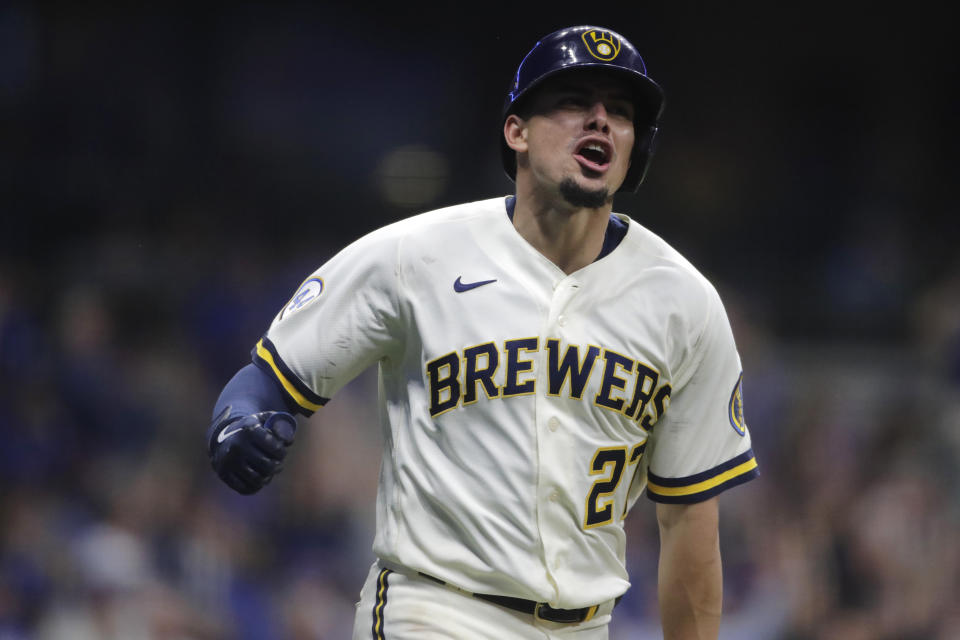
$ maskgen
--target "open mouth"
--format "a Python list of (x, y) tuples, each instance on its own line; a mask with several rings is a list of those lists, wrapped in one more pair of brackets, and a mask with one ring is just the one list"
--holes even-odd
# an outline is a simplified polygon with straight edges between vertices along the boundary
[(579, 145), (574, 154), (580, 164), (594, 171), (603, 171), (608, 167), (612, 156), (612, 149), (609, 144), (604, 141), (593, 139), (589, 139), (584, 141)]

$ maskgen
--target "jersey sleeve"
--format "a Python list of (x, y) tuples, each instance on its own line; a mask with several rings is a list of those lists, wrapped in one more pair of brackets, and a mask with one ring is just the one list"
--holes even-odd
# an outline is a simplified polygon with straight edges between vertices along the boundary
[(719, 296), (711, 285), (708, 292), (705, 324), (690, 353), (688, 365), (680, 367), (665, 413), (655, 425), (651, 434), (647, 463), (647, 495), (653, 501), (666, 503), (692, 503), (702, 501), (758, 476), (758, 465), (752, 450), (750, 435), (743, 417), (742, 368), (729, 322)]
[(390, 354), (400, 343), (398, 289), (397, 238), (381, 229), (347, 246), (307, 278), (273, 320), (268, 330), (253, 349), (253, 362), (276, 380), (301, 413), (310, 415), (323, 405), (342, 387), (369, 366)]

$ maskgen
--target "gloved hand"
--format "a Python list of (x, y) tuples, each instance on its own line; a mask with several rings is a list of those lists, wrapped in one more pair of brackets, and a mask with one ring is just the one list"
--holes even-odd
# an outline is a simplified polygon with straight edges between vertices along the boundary
[(267, 411), (250, 415), (230, 415), (231, 406), (227, 406), (213, 421), (208, 432), (208, 454), (214, 469), (223, 482), (239, 493), (247, 495), (257, 492), (267, 484), (281, 471), (287, 448), (292, 444), (297, 425), (294, 416), (288, 413)]

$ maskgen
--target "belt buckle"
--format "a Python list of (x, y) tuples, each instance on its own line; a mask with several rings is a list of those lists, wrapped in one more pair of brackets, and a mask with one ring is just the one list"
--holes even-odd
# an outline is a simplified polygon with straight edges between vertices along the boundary
[(548, 607), (547, 603), (537, 603), (534, 608), (534, 616), (535, 620), (545, 621), (548, 622), (552, 622), (549, 620), (547, 620), (541, 616), (540, 612), (542, 607)]

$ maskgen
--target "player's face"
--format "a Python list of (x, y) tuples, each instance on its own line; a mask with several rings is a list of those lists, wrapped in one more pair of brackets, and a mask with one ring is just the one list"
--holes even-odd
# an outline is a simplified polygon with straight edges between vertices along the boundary
[[(623, 181), (629, 168), (634, 141), (634, 106), (627, 86), (615, 76), (603, 74), (569, 74), (545, 82), (531, 98), (526, 120), (522, 119), (525, 135), (520, 162), (538, 184), (555, 186), (567, 200), (580, 206), (597, 206), (610, 200)], [(578, 202), (568, 196), (572, 189), (582, 196)]]

